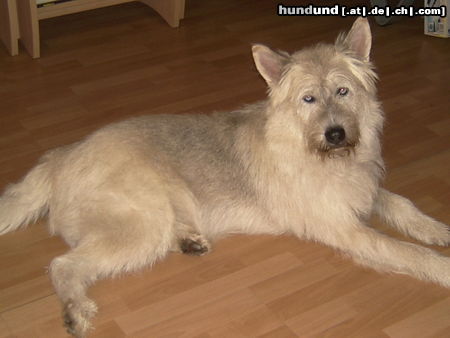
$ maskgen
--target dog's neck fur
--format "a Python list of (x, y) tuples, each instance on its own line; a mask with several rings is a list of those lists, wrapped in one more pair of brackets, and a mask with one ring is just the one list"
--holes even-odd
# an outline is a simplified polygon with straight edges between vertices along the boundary
[[(314, 209), (313, 205), (321, 205), (322, 210), (336, 210), (349, 215), (338, 215), (341, 217), (367, 219), (372, 211), (371, 207), (376, 197), (380, 181), (383, 177), (384, 169), (379, 142), (379, 132), (370, 132), (363, 129), (360, 142), (348, 157), (336, 158), (325, 158), (311, 152), (307, 149), (302, 136), (281, 128), (276, 114), (268, 101), (257, 103), (258, 112), (253, 111), (246, 119), (244, 124), (240, 126), (236, 136), (239, 140), (235, 144), (238, 158), (247, 158), (242, 162), (248, 164), (247, 170), (250, 180), (253, 184), (258, 202), (264, 209), (269, 210), (271, 221), (277, 223), (284, 232), (305, 231), (306, 237), (308, 225), (295, 223), (306, 218), (298, 213), (317, 213), (317, 217), (323, 218), (322, 211)], [(340, 184), (343, 191), (347, 190), (349, 195), (359, 195), (359, 198), (350, 198), (337, 201), (330, 200), (325, 196), (328, 192), (328, 186), (334, 186)], [(326, 204), (338, 204), (343, 201), (355, 201), (353, 205), (347, 205), (340, 208), (326, 207)], [(323, 199), (323, 203), (310, 203), (317, 199)], [(309, 194), (312, 190), (317, 192), (314, 197)], [(322, 196), (316, 195), (322, 189)], [(309, 185), (314, 185), (314, 189), (309, 189)], [(297, 148), (291, 145), (298, 144)]]

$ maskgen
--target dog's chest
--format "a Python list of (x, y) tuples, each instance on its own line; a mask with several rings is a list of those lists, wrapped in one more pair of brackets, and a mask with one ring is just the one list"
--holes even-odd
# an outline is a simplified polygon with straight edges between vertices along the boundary
[(304, 166), (298, 169), (296, 175), (290, 175), (274, 177), (266, 190), (267, 208), (271, 218), (282, 226), (287, 228), (306, 226), (311, 223), (317, 224), (326, 222), (331, 219), (335, 221), (347, 221), (353, 217), (364, 218), (370, 216), (378, 187), (378, 179), (368, 167), (363, 165), (352, 164), (339, 166)]

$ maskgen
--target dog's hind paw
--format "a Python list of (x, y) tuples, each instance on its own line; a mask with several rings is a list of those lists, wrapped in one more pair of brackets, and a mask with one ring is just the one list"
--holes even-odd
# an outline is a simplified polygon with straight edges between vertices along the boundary
[(182, 253), (190, 255), (195, 255), (200, 256), (205, 254), (209, 252), (210, 250), (210, 245), (208, 241), (202, 236), (198, 234), (196, 234), (188, 238), (184, 238), (179, 241), (179, 245)]
[(76, 302), (72, 300), (67, 301), (64, 306), (63, 313), (64, 326), (65, 326), (68, 333), (78, 338), (82, 338), (86, 336), (88, 331), (91, 327), (90, 322), (97, 312), (97, 308), (94, 302), (88, 299), (81, 302)]

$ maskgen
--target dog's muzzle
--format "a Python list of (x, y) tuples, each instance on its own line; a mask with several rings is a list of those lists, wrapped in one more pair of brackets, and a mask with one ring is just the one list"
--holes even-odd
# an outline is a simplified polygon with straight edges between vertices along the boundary
[(355, 145), (353, 142), (350, 142), (346, 135), (345, 129), (341, 126), (334, 126), (327, 129), (324, 134), (326, 142), (325, 152), (329, 158), (336, 158), (349, 156), (352, 150), (354, 149)]

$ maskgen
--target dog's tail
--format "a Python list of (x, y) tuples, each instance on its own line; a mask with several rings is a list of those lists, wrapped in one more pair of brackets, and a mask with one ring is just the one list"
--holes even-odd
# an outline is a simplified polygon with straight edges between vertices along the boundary
[(52, 152), (42, 157), (38, 165), (31, 170), (19, 183), (8, 186), (3, 194), (0, 198), (0, 235), (17, 229), (30, 223), (35, 221), (40, 217), (45, 214), (48, 210), (51, 191), (50, 172)]

